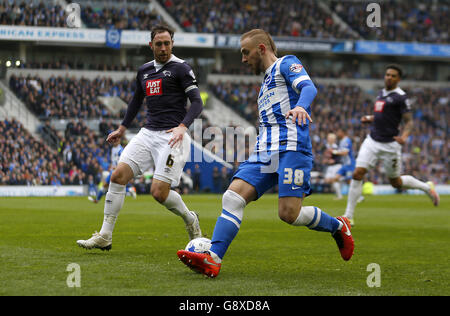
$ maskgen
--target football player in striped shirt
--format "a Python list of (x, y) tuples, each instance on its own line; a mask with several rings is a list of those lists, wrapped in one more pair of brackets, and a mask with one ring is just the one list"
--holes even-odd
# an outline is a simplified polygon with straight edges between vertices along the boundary
[(335, 238), (343, 260), (349, 260), (353, 254), (354, 244), (348, 220), (343, 217), (334, 218), (315, 206), (303, 206), (303, 198), (311, 194), (310, 181), (310, 174), (313, 164), (312, 148), (309, 131), (311, 104), (317, 92), (316, 88), (298, 58), (291, 55), (278, 58), (274, 41), (268, 33), (260, 29), (254, 29), (242, 35), (241, 40), (242, 61), (253, 69), (256, 74), (265, 73), (258, 98), (259, 118), (259, 133), (253, 154), (237, 170), (228, 189), (223, 195), (222, 204), (223, 210), (217, 221), (212, 238), (212, 243), (209, 253), (198, 253), (181, 250), (177, 253), (181, 261), (191, 268), (210, 277), (216, 277), (220, 271), (222, 258), (239, 230), (245, 206), (249, 203), (256, 200), (272, 187), (278, 184), (279, 190), (278, 212), (280, 219), (293, 226), (305, 226), (314, 230), (328, 232)]

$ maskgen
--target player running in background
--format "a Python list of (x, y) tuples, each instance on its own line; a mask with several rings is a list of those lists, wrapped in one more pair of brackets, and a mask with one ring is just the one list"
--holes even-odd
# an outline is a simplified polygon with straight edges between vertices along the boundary
[(249, 65), (256, 73), (265, 72), (258, 99), (260, 126), (259, 133), (253, 154), (237, 170), (227, 191), (222, 196), (222, 212), (216, 223), (212, 238), (212, 245), (208, 253), (197, 253), (181, 250), (177, 252), (181, 261), (191, 268), (210, 277), (216, 277), (220, 270), (223, 257), (239, 230), (245, 206), (263, 195), (265, 191), (278, 184), (279, 188), (278, 213), (280, 219), (293, 226), (305, 226), (311, 229), (331, 233), (337, 244), (343, 259), (348, 261), (353, 254), (354, 244), (347, 219), (340, 217), (334, 218), (315, 206), (302, 206), (304, 197), (311, 193), (310, 182), (310, 174), (313, 164), (312, 148), (309, 131), (311, 104), (317, 92), (316, 88), (297, 57), (289, 55), (277, 59), (275, 45), (270, 35), (262, 29), (254, 29), (242, 35), (241, 40), (242, 62)]
[[(124, 148), (120, 143), (120, 139), (116, 144), (113, 144), (110, 155), (111, 162), (109, 170), (102, 173), (102, 180), (98, 189), (98, 191), (95, 197), (91, 196), (87, 196), (89, 200), (94, 203), (98, 203), (108, 190), (109, 185), (112, 173), (117, 166), (119, 161), (120, 156)], [(136, 190), (129, 182), (126, 186), (126, 194), (132, 196), (135, 200), (137, 197)]]
[[(202, 237), (197, 214), (189, 210), (178, 193), (170, 188), (177, 186), (180, 180), (181, 174), (190, 151), (190, 139), (186, 131), (195, 118), (201, 113), (203, 106), (195, 76), (190, 66), (184, 61), (172, 54), (174, 32), (167, 25), (157, 25), (152, 28), (150, 47), (153, 51), (155, 60), (142, 65), (137, 72), (135, 93), (129, 104), (124, 118), (119, 128), (108, 135), (107, 140), (111, 144), (115, 143), (123, 137), (127, 128), (135, 118), (143, 102), (147, 104), (147, 111), (146, 122), (137, 135), (132, 138), (121, 154), (118, 165), (112, 174), (108, 191), (105, 198), (104, 215), (103, 224), (99, 233), (95, 232), (90, 239), (77, 241), (78, 245), (86, 249), (99, 248), (103, 250), (111, 249), (113, 231), (118, 214), (124, 202), (126, 184), (133, 178), (141, 174), (153, 165), (155, 169), (151, 189), (152, 196), (169, 210), (183, 219), (190, 239)], [(191, 102), (190, 109), (186, 110), (188, 97)]]
[(331, 185), (333, 190), (336, 194), (337, 199), (342, 199), (342, 195), (340, 191), (340, 186), (337, 191), (335, 184), (336, 184), (336, 180), (338, 176), (338, 172), (342, 167), (341, 161), (341, 157), (337, 154), (338, 150), (338, 146), (336, 142), (336, 134), (330, 132), (327, 136), (326, 149), (324, 155), (324, 159), (323, 161), (327, 166), (325, 171), (324, 182)]
[[(376, 164), (380, 159), (383, 163), (385, 172), (389, 179), (390, 183), (394, 188), (401, 189), (418, 189), (426, 193), (431, 198), (433, 205), (438, 206), (440, 198), (434, 187), (432, 182), (422, 182), (410, 175), (401, 175), (402, 157), (401, 158), (402, 145), (406, 143), (407, 139), (411, 132), (413, 127), (413, 120), (410, 103), (406, 94), (398, 85), (402, 76), (402, 69), (397, 65), (388, 65), (385, 70), (384, 83), (384, 88), (379, 93), (375, 102), (373, 115), (366, 115), (361, 118), (361, 122), (366, 123), (371, 123), (370, 132), (362, 144), (356, 160), (356, 167), (350, 185), (345, 216), (353, 221), (355, 208), (358, 200), (362, 194), (362, 180), (367, 171), (375, 167)], [(400, 135), (399, 127), (403, 119), (404, 123), (403, 131)]]
[[(343, 181), (350, 181), (352, 177), (353, 172), (355, 168), (355, 160), (352, 149), (353, 145), (351, 140), (347, 133), (343, 128), (339, 128), (336, 132), (337, 137), (339, 141), (338, 148), (331, 153), (335, 156), (340, 157), (341, 167), (337, 172), (334, 178), (331, 182), (333, 189), (336, 193), (337, 199), (342, 199), (341, 187)], [(358, 201), (359, 203), (362, 199), (362, 195)]]

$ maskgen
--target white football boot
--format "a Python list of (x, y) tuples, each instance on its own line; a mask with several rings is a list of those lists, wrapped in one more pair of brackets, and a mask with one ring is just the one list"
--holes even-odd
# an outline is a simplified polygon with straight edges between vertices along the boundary
[(95, 232), (90, 239), (86, 240), (78, 240), (77, 243), (80, 247), (87, 249), (96, 249), (94, 248), (100, 249), (103, 251), (105, 250), (110, 251), (112, 247), (112, 239), (108, 240), (104, 238), (97, 232)]
[(193, 212), (191, 213), (194, 215), (195, 219), (192, 224), (186, 224), (186, 229), (188, 233), (190, 240), (202, 237), (202, 234), (201, 229), (199, 223), (199, 218), (197, 213)]
[(138, 198), (137, 197), (137, 195), (135, 187), (131, 187), (130, 190), (131, 195), (133, 198), (134, 199)]
[(426, 191), (427, 194), (430, 198), (431, 199), (434, 206), (438, 206), (440, 201), (440, 197), (435, 188), (435, 186), (433, 182), (429, 181), (425, 183), (430, 187), (430, 189), (427, 193)]

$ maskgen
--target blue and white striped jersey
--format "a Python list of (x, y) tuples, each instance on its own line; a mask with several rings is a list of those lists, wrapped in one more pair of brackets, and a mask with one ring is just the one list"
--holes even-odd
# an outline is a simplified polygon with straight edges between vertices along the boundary
[[(284, 117), (286, 113), (297, 106), (299, 101), (303, 85), (307, 80), (313, 85), (310, 78), (297, 57), (292, 55), (288, 55), (276, 60), (276, 62), (266, 70), (258, 98), (259, 119), (259, 132), (255, 146), (254, 152), (250, 160), (266, 162), (270, 159), (271, 154), (276, 152), (293, 151), (301, 151), (312, 156), (311, 149), (312, 148), (309, 133), (309, 122), (302, 126), (292, 123), (292, 119)], [(302, 105), (310, 116), (311, 114), (310, 101)]]
[(352, 148), (352, 143), (351, 139), (347, 136), (346, 135), (339, 143), (339, 150), (344, 150), (344, 149), (348, 150), (348, 154), (346, 156), (342, 156), (341, 159), (341, 163), (344, 165), (351, 165), (355, 163), (355, 161)]
[(122, 153), (123, 149), (122, 145), (118, 145), (111, 148), (111, 166), (114, 170), (117, 167), (121, 153)]

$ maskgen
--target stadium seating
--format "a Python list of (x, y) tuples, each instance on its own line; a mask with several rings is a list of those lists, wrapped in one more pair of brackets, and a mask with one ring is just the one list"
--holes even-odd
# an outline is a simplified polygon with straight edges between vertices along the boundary
[(113, 82), (110, 78), (100, 77), (94, 80), (84, 79), (79, 80), (67, 77), (54, 77), (44, 80), (37, 76), (27, 76), (27, 77), (12, 75), (9, 81), (9, 86), (26, 105), (37, 115), (41, 117), (64, 118), (96, 118), (100, 117), (113, 118), (122, 118), (121, 114), (113, 114), (98, 100), (98, 96), (118, 96), (127, 102), (131, 98), (134, 91), (134, 81), (125, 80), (118, 82)]
[(322, 38), (354, 38), (353, 34), (336, 23), (329, 14), (320, 7), (317, 1), (305, 0), (289, 1), (291, 0), (269, 1), (263, 2), (256, 0), (242, 2), (238, 1), (202, 0), (158, 0), (164, 7), (186, 31), (202, 33), (239, 34), (256, 27), (265, 29), (274, 36), (292, 36)]
[(381, 15), (381, 25), (386, 27), (382, 27), (376, 28), (368, 27), (366, 22), (367, 14), (366, 8), (368, 2), (350, 1), (332, 1), (330, 7), (349, 25), (365, 39), (392, 41), (410, 41), (440, 43), (449, 43), (448, 25), (450, 24), (449, 10), (450, 8), (449, 3), (441, 2), (439, 4), (431, 1), (427, 2), (415, 0), (411, 1), (406, 1), (393, 0), (389, 1), (380, 2), (381, 11), (386, 13)]
[[(79, 1), (81, 10), (81, 18), (83, 22), (83, 26), (89, 28), (109, 28), (114, 27), (118, 29), (141, 30), (149, 30), (152, 25), (162, 20), (161, 16), (153, 10), (150, 10), (148, 2), (129, 1), (125, 9), (121, 3), (110, 2), (106, 3), (102, 1)], [(43, 26), (56, 27), (67, 27), (66, 22), (67, 14), (63, 7), (53, 1), (31, 1), (31, 3), (20, 0), (14, 0), (10, 1), (2, 0), (0, 3), (0, 24), (9, 25)]]
[[(339, 1), (285, 0), (261, 2), (257, 0), (243, 2), (218, 0), (158, 0), (161, 5), (186, 32), (233, 34), (239, 34), (256, 27), (265, 29), (275, 36), (291, 36), (320, 39), (373, 39), (391, 41), (414, 41), (438, 43), (448, 43), (449, 3), (436, 4), (432, 2), (424, 3), (418, 0), (408, 1), (394, 0), (380, 3), (382, 11), (390, 14), (383, 14), (381, 23), (390, 27), (378, 28), (368, 27), (366, 22), (367, 16), (367, 3), (363, 1)], [(131, 30), (148, 30), (156, 23), (163, 21), (162, 16), (146, 1), (127, 1), (126, 9), (121, 2), (90, 1), (80, 0), (82, 27), (93, 28), (112, 28)], [(30, 3), (22, 0), (1, 0), (0, 5), (0, 24), (11, 25), (66, 27), (67, 14), (62, 6), (51, 1), (43, 1), (35, 0)]]
[(108, 170), (109, 146), (104, 142), (104, 138), (89, 129), (80, 121), (73, 120), (68, 124), (64, 135), (54, 130), (53, 131), (57, 136), (59, 141), (57, 150), (53, 149), (42, 140), (36, 140), (16, 119), (0, 121), (0, 149), (2, 153), (0, 157), (0, 185), (45, 185), (88, 184), (90, 180), (95, 183), (100, 183), (102, 170)]
[[(308, 38), (325, 39), (339, 38), (352, 39), (360, 38), (368, 40), (373, 39), (391, 41), (414, 41), (440, 43), (448, 43), (449, 5), (444, 3), (438, 7), (436, 3), (419, 1), (404, 1), (396, 0), (380, 3), (382, 12), (389, 12), (389, 14), (383, 14), (381, 23), (390, 27), (380, 28), (372, 28), (367, 26), (367, 2), (361, 1), (308, 1), (308, 0), (260, 2), (255, 0), (243, 2), (228, 1), (194, 0), (185, 1), (179, 0), (159, 0), (164, 7), (178, 22), (186, 31), (190, 32), (232, 34), (239, 34), (256, 27), (263, 28), (275, 36), (296, 36)], [(323, 7), (327, 5), (331, 12), (338, 15), (352, 31), (350, 31), (341, 25)]]

